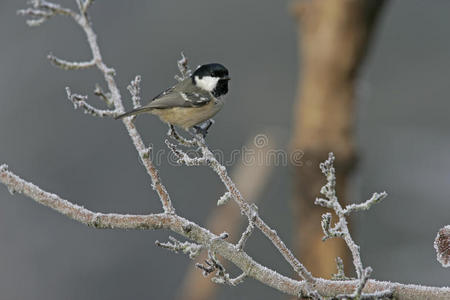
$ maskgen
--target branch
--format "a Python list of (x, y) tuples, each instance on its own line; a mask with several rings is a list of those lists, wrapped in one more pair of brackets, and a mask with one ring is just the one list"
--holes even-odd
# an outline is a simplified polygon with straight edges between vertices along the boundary
[(79, 16), (70, 9), (64, 8), (58, 4), (48, 2), (44, 0), (31, 0), (29, 4), (33, 7), (16, 11), (18, 15), (27, 16), (32, 17), (26, 21), (27, 25), (32, 26), (39, 26), (52, 17), (56, 15), (65, 15), (70, 16), (75, 19)]
[(140, 99), (140, 88), (141, 76), (139, 75), (137, 75), (133, 81), (131, 81), (130, 85), (127, 86), (128, 91), (129, 91), (132, 96), (133, 108), (136, 109), (140, 107), (141, 107)]
[(236, 246), (237, 249), (242, 250), (244, 247), (247, 240), (250, 236), (254, 229), (254, 226), (252, 222), (249, 222), (249, 224), (244, 232), (243, 232), (241, 237)]
[[(55, 194), (44, 191), (35, 185), (22, 179), (8, 170), (8, 166), (4, 164), (0, 166), (0, 182), (4, 184), (10, 192), (23, 194), (40, 204), (49, 207), (74, 220), (94, 228), (103, 229), (115, 228), (147, 230), (168, 229), (210, 249), (234, 264), (248, 276), (257, 280), (284, 293), (296, 296), (309, 293), (309, 285), (303, 281), (297, 281), (284, 276), (256, 262), (244, 251), (240, 251), (232, 244), (227, 242), (222, 238), (199, 226), (193, 222), (171, 213), (164, 213), (145, 215), (138, 215), (103, 213), (96, 213), (63, 199)], [(450, 299), (450, 288), (427, 287), (415, 285), (404, 285), (396, 283), (368, 280), (364, 289), (365, 293), (379, 293), (388, 289), (392, 291), (394, 298), (399, 300), (432, 298), (437, 299)], [(332, 297), (358, 288), (359, 281), (337, 281), (318, 279), (313, 286), (319, 294), (325, 297)]]
[(180, 73), (180, 75), (175, 75), (175, 79), (180, 82), (189, 77), (192, 75), (192, 72), (188, 66), (188, 60), (185, 56), (183, 52), (181, 52), (181, 59), (177, 61), (177, 63)]
[(236, 286), (242, 282), (246, 276), (245, 272), (235, 278), (231, 278), (230, 274), (226, 272), (226, 270), (216, 257), (214, 253), (208, 252), (208, 258), (205, 262), (205, 265), (197, 263), (195, 266), (202, 270), (205, 277), (212, 273), (212, 272), (216, 271), (215, 276), (211, 278), (211, 282), (222, 284), (227, 284), (232, 286)]
[[(317, 198), (314, 204), (333, 209), (340, 220), (332, 228), (331, 223), (332, 217), (330, 213), (323, 214), (321, 223), (323, 231), (325, 235), (323, 240), (333, 237), (339, 237), (343, 238), (352, 254), (353, 262), (359, 283), (357, 289), (351, 294), (344, 294), (337, 297), (340, 299), (348, 298), (353, 299), (357, 299), (370, 297), (370, 295), (362, 294), (362, 291), (365, 286), (372, 271), (370, 267), (364, 269), (361, 258), (359, 247), (354, 241), (350, 234), (347, 223), (346, 216), (350, 213), (355, 211), (368, 210), (374, 204), (382, 200), (387, 196), (386, 192), (380, 193), (374, 193), (370, 199), (361, 204), (352, 204), (343, 209), (338, 200), (335, 189), (336, 185), (335, 169), (333, 165), (335, 158), (333, 153), (329, 153), (328, 159), (324, 162), (320, 164), (320, 169), (327, 179), (327, 183), (321, 188), (321, 192), (327, 199)], [(382, 292), (386, 294), (391, 294), (390, 289)]]
[(94, 95), (98, 96), (99, 98), (105, 102), (108, 107), (112, 107), (113, 105), (113, 104), (110, 99), (111, 97), (112, 96), (108, 93), (105, 93), (102, 89), (97, 83), (95, 86), (94, 93)]
[(203, 246), (195, 243), (187, 242), (188, 241), (184, 242), (183, 243), (170, 236), (169, 235), (169, 239), (171, 242), (162, 243), (158, 241), (155, 241), (155, 244), (160, 247), (168, 249), (177, 253), (179, 252), (177, 251), (182, 251), (183, 253), (188, 254), (189, 258), (192, 259), (196, 258), (200, 253), (200, 252), (203, 248)]
[(382, 192), (380, 193), (374, 193), (370, 199), (360, 204), (355, 204), (347, 205), (343, 212), (344, 215), (347, 215), (353, 212), (367, 210), (369, 210), (371, 206), (379, 202), (388, 196), (386, 192)]
[(57, 58), (57, 57), (50, 53), (47, 57), (53, 65), (61, 68), (65, 70), (77, 70), (90, 68), (95, 66), (95, 61), (93, 60), (85, 62), (72, 62)]
[(187, 165), (206, 165), (213, 169), (213, 170), (219, 177), (234, 200), (238, 205), (242, 214), (246, 215), (250, 222), (252, 222), (272, 243), (282, 255), (285, 259), (302, 278), (310, 285), (314, 284), (315, 279), (312, 275), (296, 257), (292, 253), (287, 247), (278, 235), (276, 231), (270, 228), (258, 215), (256, 205), (247, 203), (229, 176), (225, 167), (219, 163), (207, 146), (204, 139), (201, 135), (194, 136), (194, 140), (203, 154), (199, 157), (191, 158), (185, 153), (166, 141), (167, 146), (178, 159), (179, 163), (183, 163)]
[[(150, 229), (154, 230), (159, 229), (169, 229), (196, 242), (198, 244), (208, 248), (234, 263), (238, 267), (249, 276), (259, 280), (263, 280), (264, 283), (281, 291), (295, 296), (303, 287), (302, 283), (288, 278), (277, 273), (257, 263), (249, 256), (245, 252), (237, 250), (234, 245), (225, 241), (222, 235), (216, 235), (192, 222), (174, 214), (165, 213), (145, 215), (129, 215), (96, 213), (61, 198), (57, 195), (44, 191), (37, 186), (22, 179), (8, 170), (7, 165), (0, 165), (0, 180), (11, 192), (24, 194), (42, 205), (47, 206), (68, 217), (74, 220), (92, 227), (100, 229), (112, 228), (129, 229)], [(178, 246), (174, 245), (174, 249)]]
[[(86, 14), (81, 11), (81, 15), (77, 15), (73, 18), (86, 34), (87, 40), (92, 53), (93, 61), (95, 61), (96, 66), (103, 75), (108, 87), (112, 102), (116, 112), (120, 113), (124, 112), (124, 108), (119, 90), (114, 78), (115, 71), (104, 63), (102, 57), (97, 41), (96, 35), (91, 26)], [(162, 204), (165, 213), (174, 213), (175, 211), (168, 193), (159, 176), (158, 172), (150, 158), (149, 152), (151, 151), (151, 148), (146, 147), (142, 139), (135, 126), (129, 118), (124, 118), (122, 121), (127, 130), (134, 145), (145, 168), (151, 179), (153, 188), (157, 193)], [(85, 0), (86, 8), (90, 5), (91, 1)]]
[(77, 94), (72, 94), (70, 88), (66, 86), (66, 91), (68, 99), (73, 103), (75, 109), (79, 108), (83, 109), (85, 113), (91, 114), (93, 116), (105, 117), (106, 116), (110, 117), (114, 116), (119, 113), (118, 112), (117, 110), (104, 110), (95, 108), (86, 101), (88, 97), (86, 96), (81, 95)]
[(208, 164), (217, 174), (233, 198), (233, 199), (238, 205), (242, 213), (248, 217), (250, 223), (254, 220), (254, 224), (272, 243), (297, 273), (309, 284), (314, 284), (315, 279), (312, 275), (296, 257), (292, 253), (287, 247), (278, 235), (276, 231), (270, 228), (259, 216), (256, 209), (256, 205), (251, 205), (247, 203), (229, 176), (225, 167), (219, 163), (207, 146), (204, 140), (201, 136), (197, 135), (196, 138), (197, 143), (203, 154), (203, 158), (207, 160)]

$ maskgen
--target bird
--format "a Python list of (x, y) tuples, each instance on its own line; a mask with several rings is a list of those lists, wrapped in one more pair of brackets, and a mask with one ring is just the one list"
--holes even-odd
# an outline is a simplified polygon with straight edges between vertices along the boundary
[[(192, 128), (205, 136), (212, 123), (210, 119), (220, 111), (224, 104), (224, 97), (228, 92), (228, 83), (230, 79), (228, 68), (218, 63), (209, 63), (200, 66), (188, 77), (171, 87), (165, 90), (149, 101), (149, 103), (143, 106), (115, 117), (115, 119), (119, 119), (144, 113), (148, 113), (158, 116), (163, 122), (180, 127), (188, 131)], [(209, 124), (205, 127), (198, 126), (209, 120)]]

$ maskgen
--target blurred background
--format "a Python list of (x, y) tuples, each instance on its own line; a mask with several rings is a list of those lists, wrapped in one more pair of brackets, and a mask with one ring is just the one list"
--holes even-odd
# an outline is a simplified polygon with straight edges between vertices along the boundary
[[(349, 180), (348, 201), (361, 201), (369, 198), (373, 192), (387, 190), (389, 197), (369, 211), (355, 215), (353, 226), (354, 237), (361, 247), (363, 263), (372, 267), (375, 279), (442, 286), (448, 284), (449, 272), (437, 263), (433, 243), (438, 229), (449, 223), (450, 142), (449, 135), (450, 22), (448, 1), (440, 0), (431, 4), (418, 0), (386, 2), (372, 37), (368, 54), (355, 78), (354, 140), (358, 161)], [(180, 51), (184, 51), (193, 66), (210, 62), (221, 62), (229, 68), (232, 78), (227, 104), (217, 117), (208, 137), (211, 148), (224, 150), (225, 156), (248, 143), (256, 135), (269, 131), (276, 148), (288, 151), (295, 135), (297, 91), (304, 63), (299, 57), (297, 20), (289, 11), (289, 1), (197, 1), (159, 1), (97, 1), (91, 8), (91, 15), (106, 64), (115, 68), (125, 105), (132, 108), (126, 87), (136, 74), (142, 75), (142, 96), (148, 99), (173, 83)], [(16, 10), (25, 7), (25, 1), (1, 1), (0, 6), (0, 91), (0, 163), (7, 163), (12, 171), (47, 190), (94, 211), (143, 214), (161, 211), (160, 203), (121, 122), (108, 119), (98, 119), (74, 110), (66, 98), (64, 87), (70, 86), (74, 93), (89, 94), (90, 104), (103, 105), (93, 94), (94, 83), (104, 84), (97, 70), (67, 72), (51, 66), (45, 57), (50, 52), (65, 60), (90, 60), (90, 51), (81, 30), (69, 18), (55, 17), (38, 28), (27, 28), (24, 18), (16, 16)], [(20, 195), (12, 196), (5, 187), (0, 186), (0, 299), (173, 299), (180, 296), (187, 272), (195, 266), (186, 256), (169, 252), (154, 245), (155, 240), (167, 241), (168, 231), (95, 230), (75, 222)], [(204, 226), (224, 188), (209, 168), (176, 167), (164, 161), (158, 168), (177, 211), (183, 216)], [(271, 170), (257, 198), (260, 215), (277, 231), (290, 247), (295, 248), (295, 221), (292, 214), (296, 172), (292, 166), (278, 165)], [(232, 288), (218, 285), (216, 299), (286, 299), (284, 295), (248, 278), (243, 284)], [(294, 276), (289, 266), (260, 233), (254, 233), (247, 245), (248, 253), (261, 263), (286, 275)], [(146, 142), (158, 149), (165, 149), (164, 140), (167, 129), (157, 118), (139, 117), (137, 125)], [(64, 0), (59, 2), (74, 8), (72, 1)], [(313, 224), (318, 227), (321, 219), (317, 217)]]

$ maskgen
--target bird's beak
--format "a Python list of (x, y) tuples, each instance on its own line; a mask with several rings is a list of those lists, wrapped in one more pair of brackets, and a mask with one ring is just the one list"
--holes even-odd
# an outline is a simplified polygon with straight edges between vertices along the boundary
[(226, 77), (222, 77), (221, 80), (227, 80), (228, 81), (232, 79), (228, 76), (224, 76)]

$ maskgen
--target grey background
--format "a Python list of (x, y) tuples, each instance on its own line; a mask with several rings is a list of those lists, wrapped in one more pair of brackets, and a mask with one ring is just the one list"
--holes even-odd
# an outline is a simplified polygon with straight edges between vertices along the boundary
[[(355, 237), (361, 246), (363, 261), (374, 268), (376, 279), (435, 285), (448, 285), (450, 273), (436, 262), (433, 241), (438, 229), (450, 221), (449, 101), (450, 83), (450, 2), (403, 1), (391, 2), (383, 16), (370, 54), (360, 76), (357, 138), (362, 159), (355, 177), (354, 200), (363, 200), (375, 191), (387, 190), (389, 198), (366, 213), (358, 215)], [(147, 213), (160, 211), (160, 204), (149, 185), (149, 180), (120, 122), (96, 119), (75, 110), (66, 99), (64, 87), (69, 85), (74, 92), (90, 95), (91, 104), (102, 105), (92, 94), (94, 83), (103, 83), (97, 71), (66, 72), (52, 67), (44, 58), (49, 51), (65, 59), (86, 60), (90, 56), (82, 31), (66, 18), (58, 17), (37, 28), (28, 28), (14, 11), (25, 6), (24, 1), (1, 1), (0, 6), (0, 162), (7, 162), (12, 170), (43, 188), (95, 211), (130, 213)], [(184, 50), (194, 65), (215, 61), (228, 65), (233, 78), (227, 104), (219, 115), (208, 139), (210, 145), (229, 153), (266, 127), (278, 128), (278, 139), (283, 147), (287, 144), (290, 132), (297, 77), (297, 52), (295, 22), (288, 14), (287, 1), (215, 1), (199, 0), (189, 1), (160, 0), (148, 1), (96, 1), (91, 14), (106, 63), (115, 68), (122, 95), (127, 95), (125, 87), (137, 73), (143, 76), (143, 97), (149, 98), (172, 83), (180, 50)], [(174, 254), (154, 246), (154, 240), (167, 240), (168, 232), (93, 230), (66, 218), (21, 196), (11, 196), (5, 187), (0, 187), (0, 299), (173, 299), (186, 270), (194, 266), (185, 256)], [(209, 169), (177, 167), (164, 163), (160, 166), (162, 179), (170, 192), (177, 210), (184, 216), (202, 224), (224, 189)], [(277, 167), (260, 200), (260, 213), (289, 243), (292, 232), (290, 214), (291, 173), (289, 167)], [(236, 288), (220, 288), (220, 299), (283, 299), (278, 292), (250, 279)], [(247, 250), (257, 261), (292, 276), (290, 268), (260, 234), (254, 234)], [(155, 118), (138, 118), (137, 124), (146, 141), (161, 149), (166, 127)], [(72, 7), (71, 0), (62, 2)]]

